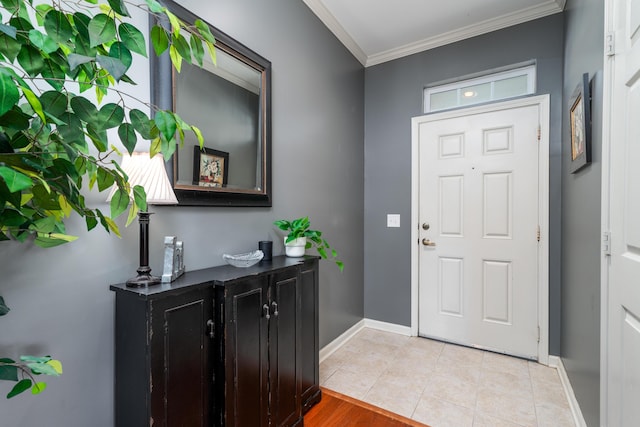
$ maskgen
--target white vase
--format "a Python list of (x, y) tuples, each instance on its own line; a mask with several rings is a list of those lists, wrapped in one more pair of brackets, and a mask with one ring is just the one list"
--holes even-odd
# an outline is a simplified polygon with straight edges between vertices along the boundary
[(286, 241), (287, 237), (285, 235), (284, 239), (285, 243), (285, 252), (286, 256), (291, 257), (300, 257), (304, 256), (305, 252), (306, 242), (306, 237), (300, 237), (291, 241), (287, 243)]

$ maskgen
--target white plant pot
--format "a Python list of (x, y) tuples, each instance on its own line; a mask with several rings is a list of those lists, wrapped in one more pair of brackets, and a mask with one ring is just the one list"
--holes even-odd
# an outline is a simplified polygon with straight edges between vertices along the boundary
[(300, 257), (304, 256), (305, 252), (306, 242), (306, 237), (301, 237), (287, 243), (286, 242), (287, 237), (285, 235), (284, 239), (285, 243), (285, 252), (286, 256), (291, 257)]

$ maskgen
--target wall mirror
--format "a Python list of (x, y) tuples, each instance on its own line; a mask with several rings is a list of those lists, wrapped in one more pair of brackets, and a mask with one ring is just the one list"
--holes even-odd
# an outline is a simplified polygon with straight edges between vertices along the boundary
[[(207, 57), (203, 68), (183, 62), (180, 74), (174, 69), (167, 54), (152, 59), (152, 103), (163, 109), (172, 109), (188, 123), (196, 126), (201, 130), (205, 142), (202, 151), (194, 135), (186, 132), (184, 145), (178, 146), (173, 158), (167, 161), (167, 171), (180, 205), (203, 206), (271, 206), (271, 104), (270, 100), (271, 72), (270, 62), (237, 41), (210, 25), (211, 30), (216, 39), (216, 66)], [(175, 2), (165, 1), (165, 5), (175, 14), (186, 22), (193, 23), (198, 17)]]

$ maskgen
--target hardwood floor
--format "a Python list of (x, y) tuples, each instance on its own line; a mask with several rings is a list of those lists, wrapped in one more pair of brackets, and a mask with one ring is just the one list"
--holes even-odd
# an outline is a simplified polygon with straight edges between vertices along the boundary
[(429, 427), (425, 425), (366, 403), (328, 389), (322, 388), (322, 400), (307, 413), (304, 418), (304, 427)]

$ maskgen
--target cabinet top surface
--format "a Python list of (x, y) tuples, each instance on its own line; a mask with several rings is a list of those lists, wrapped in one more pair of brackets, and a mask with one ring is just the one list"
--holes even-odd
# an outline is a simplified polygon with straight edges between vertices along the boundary
[(145, 296), (149, 296), (168, 292), (175, 291), (200, 285), (225, 286), (238, 280), (243, 280), (255, 276), (267, 274), (290, 267), (300, 265), (307, 261), (320, 258), (316, 256), (306, 256), (298, 258), (294, 258), (283, 256), (274, 256), (272, 261), (263, 261), (253, 266), (246, 268), (241, 268), (228, 265), (224, 265), (186, 272), (181, 277), (170, 283), (163, 283), (147, 287), (138, 288), (132, 287), (127, 287), (125, 283), (115, 284), (110, 286), (111, 290), (117, 292), (123, 292)]

